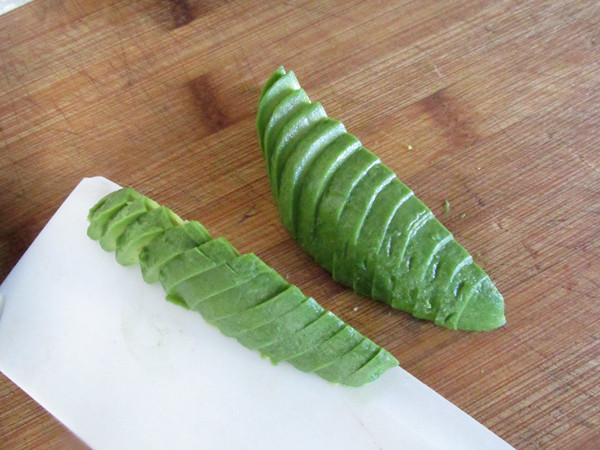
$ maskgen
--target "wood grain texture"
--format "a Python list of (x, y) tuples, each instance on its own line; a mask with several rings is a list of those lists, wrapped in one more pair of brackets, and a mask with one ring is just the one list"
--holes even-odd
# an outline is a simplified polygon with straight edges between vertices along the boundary
[[(286, 2), (115, 0), (109, 2), (38, 0), (0, 17), (0, 277), (4, 278), (81, 177), (100, 175), (133, 187), (177, 211), (183, 217), (200, 220), (216, 236), (226, 236), (242, 251), (253, 251), (321, 303), (393, 353), (404, 368), (517, 448), (589, 448), (600, 440), (600, 304), (599, 300), (600, 136), (600, 4), (588, 1), (476, 0), (369, 2), (354, 1)], [(457, 332), (439, 328), (352, 293), (335, 282), (293, 242), (280, 224), (253, 126), (260, 87), (279, 64), (294, 71), (313, 101), (318, 101), (399, 175), (434, 212), (491, 276), (506, 299), (507, 326), (487, 333)], [(3, 376), (0, 380), (2, 448), (83, 445)]]

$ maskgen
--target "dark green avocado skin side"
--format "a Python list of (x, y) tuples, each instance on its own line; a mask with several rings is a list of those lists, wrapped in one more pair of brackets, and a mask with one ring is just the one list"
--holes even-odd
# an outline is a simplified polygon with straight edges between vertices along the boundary
[[(321, 143), (323, 131), (317, 131), (320, 123), (336, 123), (325, 115), (321, 103), (311, 103), (293, 72), (280, 66), (266, 82), (260, 96), (256, 123), (261, 150), (266, 162), (267, 172), (283, 225), (309, 255), (333, 275), (334, 279), (361, 294), (387, 303), (391, 306), (446, 328), (480, 331), (493, 329), (505, 325), (504, 300), (488, 276), (451, 234), (434, 216), (430, 209), (386, 166), (354, 136), (345, 131), (338, 131), (333, 138)], [(313, 110), (321, 113), (313, 116)]]
[[(91, 208), (88, 217), (88, 236), (98, 241), (105, 250), (114, 251), (117, 262), (122, 265), (139, 263), (144, 280), (149, 283), (160, 282), (165, 290), (167, 300), (187, 309), (200, 313), (207, 322), (219, 328), (224, 335), (234, 337), (247, 348), (258, 351), (274, 363), (287, 361), (301, 371), (315, 373), (330, 382), (355, 387), (361, 386), (378, 378), (385, 371), (398, 365), (398, 361), (388, 352), (365, 337), (286, 280), (253, 253), (242, 254), (225, 238), (213, 238), (199, 222), (183, 220), (169, 209), (129, 188), (124, 188), (108, 195)], [(358, 343), (368, 346), (373, 351), (356, 356)]]

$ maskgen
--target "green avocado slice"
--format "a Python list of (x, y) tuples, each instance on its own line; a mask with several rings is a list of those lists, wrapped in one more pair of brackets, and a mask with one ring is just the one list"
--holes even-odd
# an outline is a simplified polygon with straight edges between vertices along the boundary
[(225, 238), (218, 238), (207, 242), (191, 249), (186, 250), (166, 264), (161, 270), (159, 274), (159, 280), (167, 294), (174, 295), (174, 287), (182, 282), (215, 266), (229, 262), (240, 255), (237, 251)]
[(460, 270), (455, 270), (455, 274), (451, 278), (447, 285), (451, 289), (444, 289), (442, 295), (435, 301), (439, 305), (435, 318), (435, 322), (444, 325), (451, 326), (456, 326), (461, 315), (473, 294), (488, 276), (482, 269), (472, 261), (467, 264), (461, 265)]
[(220, 264), (208, 270), (193, 276), (183, 281), (173, 288), (175, 295), (185, 300), (190, 309), (198, 311), (200, 303), (213, 296), (241, 284), (254, 277), (265, 268), (265, 263), (253, 254), (245, 254), (236, 258), (229, 263)]
[(159, 273), (159, 280), (167, 294), (174, 294), (174, 287), (183, 281), (199, 273), (201, 273), (217, 265), (214, 261), (210, 258), (198, 247), (194, 247), (185, 251), (170, 261), (163, 267)]
[(282, 173), (278, 178), (278, 205), (282, 222), (293, 237), (297, 238), (297, 212), (301, 188), (304, 184), (308, 169), (314, 160), (338, 137), (345, 131), (344, 125), (339, 122), (326, 117), (321, 119), (307, 132), (293, 149), (283, 165)]
[(360, 231), (378, 195), (395, 177), (394, 173), (383, 164), (376, 164), (357, 185), (348, 198), (340, 216), (336, 243), (334, 248), (332, 276), (335, 280), (349, 287), (353, 286), (357, 242)]
[(285, 125), (279, 134), (277, 140), (274, 144), (270, 162), (271, 183), (275, 199), (279, 197), (278, 189), (280, 176), (284, 166), (290, 154), (302, 138), (318, 121), (326, 116), (325, 111), (319, 103), (311, 103), (303, 105)]
[[(443, 249), (454, 242), (451, 234), (436, 220), (429, 220), (418, 229), (411, 240), (407, 244), (405, 253), (395, 271), (398, 279), (402, 279), (402, 283), (393, 283), (393, 292), (394, 298), (399, 300), (397, 304), (402, 309), (409, 308), (415, 317), (434, 321), (439, 304), (435, 302), (436, 279), (425, 276), (434, 260)], [(442, 286), (443, 290), (447, 286)]]
[(257, 350), (279, 341), (283, 340), (300, 330), (318, 318), (325, 310), (312, 298), (308, 298), (295, 308), (275, 320), (264, 325), (247, 331), (237, 336), (238, 341), (247, 348)]
[(302, 293), (300, 289), (293, 285), (289, 285), (284, 291), (265, 301), (253, 307), (235, 314), (214, 320), (215, 325), (227, 336), (234, 337), (251, 329), (257, 328), (263, 325), (273, 321), (290, 311), (306, 300), (306, 296)]
[(116, 249), (116, 260), (122, 265), (130, 265), (139, 262), (139, 254), (143, 248), (155, 237), (166, 229), (183, 223), (183, 221), (174, 213), (166, 207), (162, 206), (149, 211), (142, 215), (136, 220), (128, 226), (118, 239)]
[(463, 307), (455, 324), (458, 329), (465, 329), (477, 331), (487, 330), (495, 327), (495, 325), (504, 319), (504, 300), (494, 285), (489, 277), (485, 277)]
[[(454, 310), (458, 307), (456, 294), (463, 277), (463, 268), (473, 265), (473, 260), (466, 250), (454, 240), (444, 243), (446, 239), (442, 238), (437, 242), (436, 246), (443, 247), (431, 261), (425, 273), (421, 286), (409, 290), (396, 281), (391, 284), (392, 288), (391, 298), (393, 303), (399, 305), (413, 303), (413, 313), (416, 317), (425, 318), (443, 326), (447, 325), (451, 328), (452, 321), (457, 322), (458, 318)], [(410, 255), (407, 262), (402, 263), (405, 268), (410, 260)], [(414, 296), (414, 300), (406, 297), (410, 295)], [(413, 263), (411, 267), (417, 267)]]
[(353, 289), (358, 293), (365, 296), (370, 296), (376, 264), (376, 258), (388, 229), (389, 225), (400, 206), (414, 193), (396, 178), (384, 188), (374, 201), (372, 209), (367, 215), (363, 226), (358, 235), (356, 246), (356, 252), (354, 260)]
[(358, 331), (349, 325), (345, 325), (326, 341), (322, 343), (317, 347), (302, 354), (295, 356), (287, 361), (300, 370), (308, 372), (312, 372), (334, 363), (338, 359), (358, 345), (364, 338)]
[(336, 333), (345, 324), (339, 318), (329, 311), (325, 311), (323, 314), (304, 328), (283, 340), (277, 342), (262, 348), (261, 352), (275, 363), (287, 360), (303, 354), (318, 346)]
[(211, 237), (207, 230), (197, 221), (191, 221), (179, 226), (166, 229), (164, 233), (160, 234), (153, 239), (140, 253), (139, 259), (143, 277), (146, 282), (151, 283), (158, 281), (160, 271), (164, 265), (185, 251), (209, 241)]
[(377, 255), (376, 268), (374, 274), (372, 286), (372, 297), (388, 303), (397, 308), (401, 305), (393, 295), (392, 283), (395, 278), (396, 271), (400, 265), (410, 238), (426, 221), (431, 219), (431, 213), (416, 196), (411, 196), (403, 202), (396, 212), (388, 228), (386, 235)]
[(373, 358), (380, 348), (370, 340), (365, 337), (358, 345), (331, 364), (316, 370), (315, 373), (327, 380), (333, 383), (340, 383), (362, 367)]
[(261, 91), (260, 98), (261, 99), (263, 98), (266, 92), (270, 90), (271, 86), (278, 80), (283, 77), (286, 73), (285, 69), (283, 67), (279, 67), (272, 75), (265, 84)]
[(210, 240), (200, 246), (201, 251), (217, 264), (224, 263), (229, 263), (241, 255), (237, 250), (227, 239), (221, 237)]
[(302, 114), (303, 109), (311, 104), (310, 100), (303, 89), (299, 89), (293, 91), (278, 104), (274, 110), (265, 130), (265, 149), (270, 149), (265, 154), (265, 158), (268, 162), (267, 167), (270, 177), (272, 177), (271, 166), (272, 159), (277, 147), (278, 140), (282, 134), (282, 130), (285, 129), (289, 121), (294, 119), (298, 114)]
[(337, 239), (339, 218), (348, 199), (353, 190), (375, 165), (381, 164), (374, 154), (362, 148), (350, 156), (333, 176), (323, 195), (321, 200), (317, 207), (316, 220), (314, 229), (315, 233), (315, 242), (313, 252), (314, 259), (331, 273), (333, 266), (334, 243)]
[(268, 90), (263, 95), (257, 113), (257, 128), (261, 137), (261, 149), (266, 157), (264, 139), (266, 129), (274, 110), (283, 99), (294, 91), (300, 89), (300, 86), (293, 72), (291, 70), (276, 80)]
[(94, 207), (90, 209), (88, 216), (89, 225), (87, 231), (88, 236), (92, 239), (99, 240), (104, 234), (107, 223), (121, 209), (136, 198), (142, 196), (138, 192), (131, 188), (123, 188), (109, 194), (100, 200)]
[(341, 383), (348, 386), (359, 387), (376, 379), (389, 369), (396, 365), (395, 358), (388, 352), (381, 347), (377, 352), (374, 357), (370, 359), (367, 363), (353, 373), (344, 378)]
[(312, 256), (314, 249), (315, 226), (318, 208), (327, 187), (331, 179), (344, 164), (348, 158), (358, 151), (362, 147), (359, 140), (345, 132), (337, 138), (318, 155), (308, 169), (304, 179), (304, 183), (300, 186), (297, 214), (297, 227), (298, 239), (303, 248)]
[(123, 207), (107, 222), (105, 230), (99, 241), (102, 248), (106, 251), (114, 251), (117, 246), (117, 241), (129, 224), (150, 210), (160, 206), (145, 196), (141, 196), (132, 200)]
[(254, 307), (284, 291), (289, 285), (276, 271), (264, 264), (264, 266), (257, 269), (257, 275), (251, 279), (210, 297), (198, 304), (197, 309), (207, 322), (211, 323), (230, 316), (238, 314), (246, 310)]

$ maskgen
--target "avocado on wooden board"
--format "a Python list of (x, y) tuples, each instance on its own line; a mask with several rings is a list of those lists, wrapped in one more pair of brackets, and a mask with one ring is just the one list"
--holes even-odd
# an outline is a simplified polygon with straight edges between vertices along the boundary
[(311, 102), (293, 72), (279, 67), (267, 81), (260, 95), (256, 123), (261, 150), (266, 162), (268, 176), (283, 225), (307, 253), (332, 274), (334, 279), (361, 294), (387, 303), (393, 307), (451, 329), (488, 330), (502, 326), (505, 322), (503, 298), (488, 276), (425, 205), (373, 153), (365, 148), (356, 137), (346, 132), (341, 123), (327, 117), (321, 104)]

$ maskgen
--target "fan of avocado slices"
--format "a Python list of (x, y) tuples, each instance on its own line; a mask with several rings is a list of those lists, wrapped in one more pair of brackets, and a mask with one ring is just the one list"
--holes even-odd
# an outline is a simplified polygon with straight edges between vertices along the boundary
[(280, 67), (268, 80), (260, 95), (256, 125), (271, 187), (284, 226), (305, 251), (333, 275), (334, 279), (361, 294), (385, 302), (418, 318), (434, 321), (437, 325), (453, 329), (486, 330), (497, 328), (505, 323), (503, 298), (488, 276), (451, 234), (434, 216), (432, 212), (377, 156), (362, 145), (358, 138), (348, 133), (342, 123), (328, 117), (321, 103), (312, 103), (293, 72)]
[(172, 211), (130, 188), (123, 188), (106, 196), (90, 209), (87, 236), (98, 241), (105, 251), (116, 251), (116, 261), (124, 266), (139, 263), (144, 280), (149, 283), (161, 282), (168, 300), (183, 307), (200, 313), (207, 322), (217, 327), (224, 335), (235, 338), (245, 347), (258, 351), (273, 362), (287, 361), (301, 371), (313, 373), (332, 383), (358, 387), (375, 380), (387, 370), (398, 365), (398, 361), (387, 351), (370, 340), (288, 282), (253, 253), (241, 255), (226, 238), (213, 239), (203, 225), (196, 221), (185, 221)]

